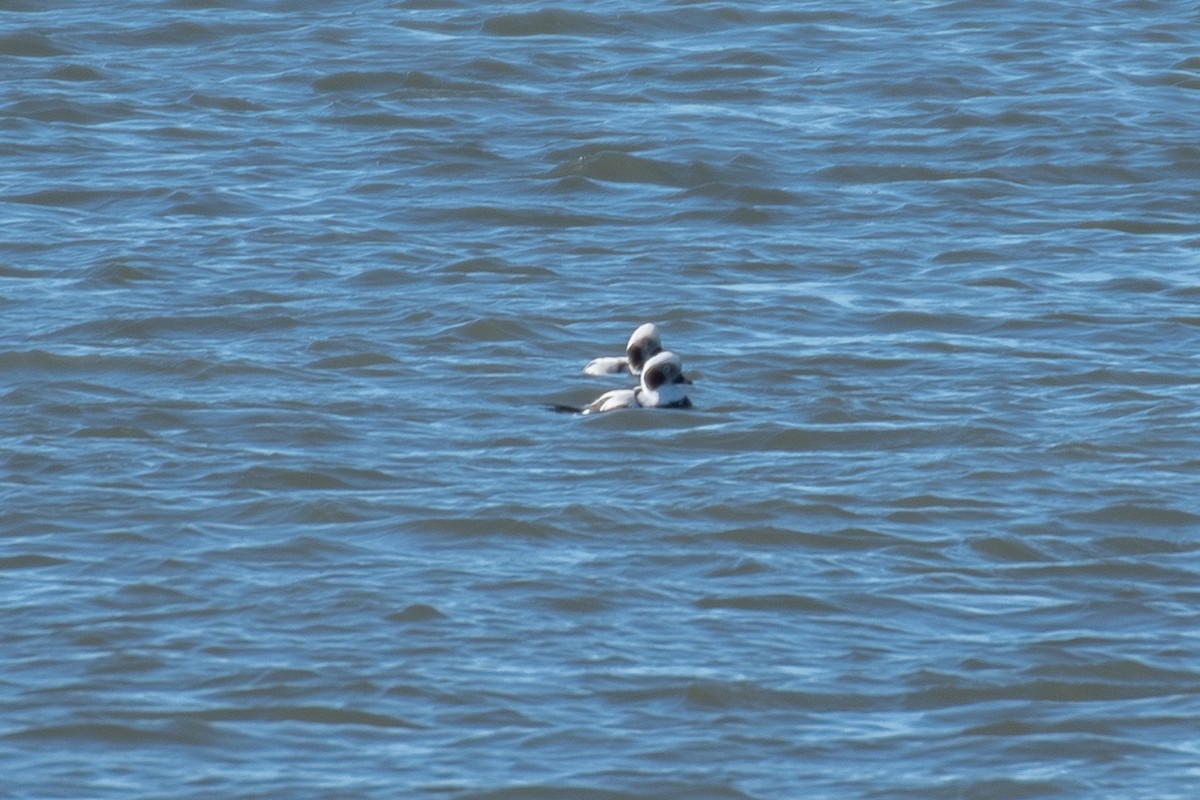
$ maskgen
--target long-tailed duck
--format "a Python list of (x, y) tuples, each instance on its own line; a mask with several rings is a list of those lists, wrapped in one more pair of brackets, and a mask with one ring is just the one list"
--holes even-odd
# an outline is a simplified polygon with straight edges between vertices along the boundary
[(625, 356), (617, 357), (613, 356), (595, 358), (584, 367), (583, 372), (588, 375), (599, 376), (616, 374), (626, 370), (635, 377), (640, 375), (647, 361), (663, 351), (660, 335), (656, 326), (652, 323), (644, 323), (633, 332), (628, 341)]
[(684, 386), (692, 383), (683, 373), (680, 357), (669, 351), (662, 351), (648, 360), (641, 371), (639, 388), (611, 390), (583, 407), (555, 406), (556, 410), (588, 414), (631, 408), (690, 408), (692, 404), (686, 393)]

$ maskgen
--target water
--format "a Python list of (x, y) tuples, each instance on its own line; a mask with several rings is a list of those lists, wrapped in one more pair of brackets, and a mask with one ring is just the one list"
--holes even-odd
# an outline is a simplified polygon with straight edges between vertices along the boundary
[[(101, 4), (0, 3), (0, 180), (5, 224), (0, 232), (0, 758), (11, 798), (793, 798), (1191, 798), (1200, 779), (1199, 495), (1200, 203), (1200, 8), (1180, 2), (487, 4), (458, 0), (347, 3), (178, 1)], [(587, 358), (617, 353), (633, 326), (653, 319), (694, 378), (693, 409), (575, 418), (546, 411), (623, 385), (578, 374)]]

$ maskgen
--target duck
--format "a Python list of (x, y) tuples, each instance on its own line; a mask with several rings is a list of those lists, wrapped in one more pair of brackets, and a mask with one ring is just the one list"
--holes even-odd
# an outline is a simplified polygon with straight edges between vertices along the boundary
[(611, 356), (594, 358), (584, 366), (582, 373), (593, 376), (615, 375), (627, 370), (634, 378), (640, 376), (648, 360), (664, 351), (659, 331), (654, 323), (647, 322), (637, 327), (630, 336), (627, 343), (625, 356)]
[(692, 404), (685, 387), (693, 382), (684, 375), (680, 357), (673, 352), (663, 350), (645, 362), (639, 377), (639, 386), (632, 389), (620, 389), (608, 391), (583, 407), (553, 406), (557, 410), (587, 415), (625, 409), (640, 408), (691, 408)]

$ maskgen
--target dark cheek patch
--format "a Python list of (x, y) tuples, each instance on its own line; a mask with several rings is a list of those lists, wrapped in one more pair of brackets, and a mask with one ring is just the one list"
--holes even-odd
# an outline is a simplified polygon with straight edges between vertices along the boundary
[(630, 364), (635, 370), (640, 371), (648, 360), (663, 351), (660, 345), (646, 341), (642, 341), (627, 350), (627, 354)]

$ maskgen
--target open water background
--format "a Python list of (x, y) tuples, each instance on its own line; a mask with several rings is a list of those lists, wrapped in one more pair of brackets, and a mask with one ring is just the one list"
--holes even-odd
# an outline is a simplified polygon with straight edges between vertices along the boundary
[[(592, 2), (59, 2), (0, 0), (0, 798), (448, 798), (452, 800), (843, 798), (1195, 798), (1200, 778), (1200, 9), (1195, 2)], [(582, 419), (546, 412), (545, 402), (582, 402), (615, 385), (578, 374), (587, 358), (618, 352), (635, 324), (653, 319), (696, 379), (693, 411), (635, 411)]]

